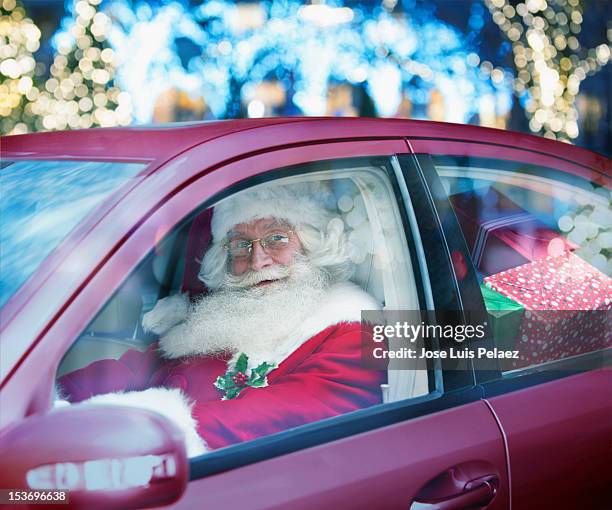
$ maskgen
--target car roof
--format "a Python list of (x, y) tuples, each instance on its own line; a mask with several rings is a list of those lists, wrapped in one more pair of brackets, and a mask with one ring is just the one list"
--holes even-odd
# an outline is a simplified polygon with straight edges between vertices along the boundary
[(100, 157), (111, 154), (115, 157), (130, 159), (156, 159), (165, 155), (175, 154), (195, 145), (222, 136), (259, 126), (275, 124), (277, 119), (257, 119), (256, 123), (250, 119), (202, 122), (87, 129), (81, 130), (44, 132), (3, 137), (3, 152), (9, 152), (21, 156), (34, 155), (39, 156), (58, 156), (71, 155), (75, 157)]
[(35, 158), (40, 159), (54, 157), (85, 159), (140, 161), (163, 160), (168, 159), (192, 147), (221, 137), (236, 136), (237, 141), (248, 132), (248, 136), (263, 134), (268, 127), (282, 125), (296, 134), (296, 141), (303, 137), (304, 141), (323, 140), (394, 138), (444, 139), (451, 141), (468, 141), (474, 143), (488, 143), (537, 151), (570, 160), (586, 167), (609, 173), (610, 161), (607, 157), (579, 147), (528, 134), (470, 125), (417, 120), (378, 118), (316, 117), (276, 117), (272, 118), (209, 121), (48, 132), (1, 137), (3, 157)]

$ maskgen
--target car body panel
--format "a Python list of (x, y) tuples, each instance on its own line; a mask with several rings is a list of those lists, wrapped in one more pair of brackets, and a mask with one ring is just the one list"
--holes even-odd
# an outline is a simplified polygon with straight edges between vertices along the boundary
[[(133, 161), (163, 161), (193, 146), (215, 138), (255, 127), (249, 119), (229, 122), (217, 121), (162, 126), (115, 128), (99, 128), (70, 131), (70, 143), (67, 144), (65, 132), (51, 132), (12, 136), (3, 138), (3, 151), (12, 157), (44, 159), (49, 158), (91, 159)], [(278, 119), (267, 119), (257, 124), (264, 126), (284, 122)], [(33, 142), (37, 145), (35, 151), (30, 147)]]
[(610, 185), (610, 173), (612, 169), (611, 162), (606, 158), (599, 159), (595, 157), (590, 160), (584, 159), (569, 159), (568, 154), (562, 151), (554, 152), (544, 152), (540, 149), (528, 148), (521, 146), (512, 147), (472, 141), (468, 142), (443, 140), (439, 139), (415, 139), (410, 138), (409, 142), (414, 152), (435, 155), (462, 156), (473, 156), (483, 158), (494, 158), (553, 168), (607, 185)]
[[(586, 508), (605, 508), (609, 505), (610, 465), (609, 441), (612, 436), (612, 372), (608, 369), (592, 370), (581, 374), (577, 370), (587, 370), (602, 366), (601, 361), (586, 360), (580, 369), (574, 367), (575, 360), (558, 360), (556, 376), (553, 367), (547, 367), (552, 377), (546, 382), (536, 380), (522, 389), (516, 389), (516, 384), (526, 374), (516, 373), (503, 376), (498, 373), (490, 385), (499, 388), (506, 385), (506, 392), (488, 399), (489, 385), (484, 383), (485, 396), (497, 418), (507, 443), (512, 491), (511, 498), (513, 508), (548, 508), (563, 509)], [(606, 158), (589, 167), (583, 166), (584, 160), (573, 161), (568, 158), (568, 153), (548, 154), (538, 150), (503, 147), (471, 142), (449, 142), (442, 140), (423, 139), (408, 141), (415, 152), (437, 155), (500, 159), (562, 171), (610, 187), (610, 160)]]
[[(335, 509), (340, 508), (390, 510), (410, 508), (411, 503), (422, 487), (439, 474), (468, 460), (485, 462), (501, 480), (506, 480), (506, 464), (503, 441), (493, 417), (485, 403), (479, 401), (462, 406), (301, 451), (190, 482), (186, 494), (170, 508), (178, 510), (202, 507), (213, 509), (227, 508), (228, 501), (244, 501), (251, 509)], [(500, 490), (488, 510), (509, 509), (507, 485), (503, 481)]]
[(588, 508), (593, 510), (609, 508), (612, 483), (610, 441), (612, 437), (612, 371), (609, 367), (564, 378), (491, 398), (488, 400), (502, 427), (508, 444), (513, 508), (550, 508), (561, 509)]

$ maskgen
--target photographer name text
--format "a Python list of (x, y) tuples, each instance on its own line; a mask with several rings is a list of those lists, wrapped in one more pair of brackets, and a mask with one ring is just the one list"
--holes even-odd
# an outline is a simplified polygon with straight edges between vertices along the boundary
[(423, 348), (417, 349), (402, 347), (404, 348), (389, 350), (384, 347), (375, 347), (372, 352), (375, 359), (476, 359), (480, 359), (484, 358), (489, 359), (519, 359), (519, 350), (504, 350), (496, 348), (489, 349), (481, 347), (473, 350), (467, 348), (459, 349), (451, 348), (448, 350), (430, 350)]

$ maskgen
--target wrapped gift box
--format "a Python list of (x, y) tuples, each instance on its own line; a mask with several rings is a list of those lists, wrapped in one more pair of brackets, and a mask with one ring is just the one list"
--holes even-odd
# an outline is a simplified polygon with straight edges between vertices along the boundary
[(511, 360), (510, 368), (518, 368), (603, 349), (612, 345), (612, 334), (609, 321), (612, 304), (612, 279), (570, 252), (566, 252), (559, 256), (549, 256), (485, 278), (485, 285), (525, 308), (524, 317), (519, 328), (517, 347), (520, 351), (521, 360)]
[(473, 191), (452, 195), (450, 199), (472, 256), (475, 267), (485, 275), (495, 274), (505, 270), (553, 254), (557, 254), (576, 248), (556, 232), (549, 228), (534, 216), (523, 209), (507, 197), (492, 188), (488, 188), (486, 192)]

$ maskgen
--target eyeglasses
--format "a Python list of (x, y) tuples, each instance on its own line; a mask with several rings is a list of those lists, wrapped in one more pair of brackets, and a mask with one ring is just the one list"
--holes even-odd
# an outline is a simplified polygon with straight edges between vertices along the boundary
[(289, 243), (289, 236), (293, 231), (286, 232), (280, 232), (271, 234), (263, 238), (248, 240), (239, 238), (227, 239), (222, 244), (224, 248), (232, 258), (237, 259), (249, 257), (252, 251), (254, 243), (259, 242), (263, 250), (270, 255), (281, 251), (287, 247)]

